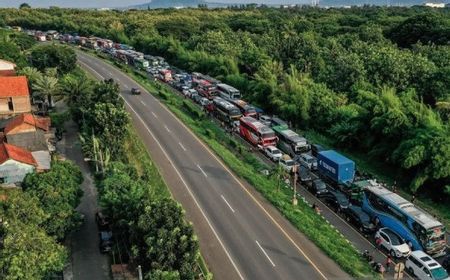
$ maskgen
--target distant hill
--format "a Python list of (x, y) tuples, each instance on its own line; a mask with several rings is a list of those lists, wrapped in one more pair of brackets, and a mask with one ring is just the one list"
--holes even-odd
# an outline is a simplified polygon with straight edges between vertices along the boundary
[(149, 9), (165, 8), (169, 8), (174, 7), (172, 8), (183, 7), (198, 7), (199, 4), (206, 4), (208, 3), (202, 0), (152, 0), (151, 2), (132, 6), (128, 8), (143, 9), (151, 8)]

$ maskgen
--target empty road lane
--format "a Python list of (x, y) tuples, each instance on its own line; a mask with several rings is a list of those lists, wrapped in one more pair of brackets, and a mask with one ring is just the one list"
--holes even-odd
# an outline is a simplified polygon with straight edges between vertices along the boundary
[[(120, 84), (125, 102), (144, 141), (163, 173), (172, 175), (170, 179), (178, 179), (181, 184), (167, 182), (171, 190), (187, 210), (187, 215), (194, 223), (194, 228), (199, 236), (202, 251), (217, 279), (349, 279), (348, 275), (307, 240), (304, 236), (297, 232), (269, 205), (230, 172), (204, 144), (200, 141), (170, 112), (154, 97), (149, 94), (135, 82), (119, 70), (99, 59), (81, 52), (77, 52), (80, 65), (101, 79), (112, 78)], [(128, 93), (132, 87), (140, 87), (143, 93), (137, 96)], [(207, 252), (214, 247), (217, 252)], [(203, 234), (213, 238), (202, 238)]]

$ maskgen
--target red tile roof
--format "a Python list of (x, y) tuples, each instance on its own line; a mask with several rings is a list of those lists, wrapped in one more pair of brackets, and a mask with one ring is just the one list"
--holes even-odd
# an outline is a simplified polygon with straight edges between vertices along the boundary
[(0, 70), (0, 76), (5, 76), (3, 77), (10, 76), (16, 76), (16, 71), (14, 70)]
[(29, 96), (29, 92), (27, 78), (24, 76), (14, 76), (12, 77), (0, 77), (0, 97), (10, 97), (25, 96)]
[(4, 130), (4, 134), (7, 135), (10, 131), (14, 129), (20, 125), (25, 123), (48, 132), (50, 125), (50, 118), (37, 117), (30, 113), (23, 113), (11, 119), (6, 125)]
[(1, 145), (0, 143), (0, 164), (2, 164), (7, 161), (7, 160), (12, 159), (19, 162), (31, 165), (37, 166), (37, 164), (34, 158), (30, 152), (26, 150), (16, 146), (11, 145), (6, 143), (2, 143)]

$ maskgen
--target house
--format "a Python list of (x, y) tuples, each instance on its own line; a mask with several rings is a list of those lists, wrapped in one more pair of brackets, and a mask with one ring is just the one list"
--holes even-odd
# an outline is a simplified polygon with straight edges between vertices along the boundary
[(445, 8), (445, 3), (430, 2), (426, 2), (425, 1), (424, 6), (434, 8)]
[(23, 113), (9, 120), (5, 123), (3, 131), (3, 137), (7, 143), (27, 150), (31, 152), (37, 163), (37, 167), (36, 169), (38, 172), (50, 169), (51, 157), (50, 152), (54, 151), (55, 147), (51, 143), (55, 135), (50, 130), (50, 118), (40, 117), (34, 115), (30, 113)]
[(16, 74), (15, 70), (16, 66), (16, 64), (12, 63), (12, 62), (0, 59), (0, 76), (15, 76)]
[(7, 184), (13, 184), (22, 182), (25, 177), (28, 173), (33, 173), (37, 166), (37, 163), (31, 153), (31, 152), (19, 147), (5, 143), (1, 143), (0, 146), (0, 183)]
[(0, 77), (0, 118), (6, 118), (17, 114), (24, 113), (28, 113), (31, 111), (30, 96), (27, 79), (25, 76), (14, 76), (12, 77)]

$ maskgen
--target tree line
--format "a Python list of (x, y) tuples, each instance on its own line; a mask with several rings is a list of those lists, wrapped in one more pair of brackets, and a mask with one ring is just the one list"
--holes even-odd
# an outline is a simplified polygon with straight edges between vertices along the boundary
[(394, 168), (410, 190), (431, 193), (438, 197), (450, 193), (450, 102), (450, 22), (447, 9), (431, 9), (423, 7), (366, 7), (346, 9), (322, 9), (303, 7), (284, 9), (247, 7), (228, 9), (196, 9), (141, 11), (88, 11), (60, 9), (0, 9), (5, 23), (31, 28), (52, 29), (84, 35), (96, 35), (131, 44), (140, 51), (163, 56), (176, 66), (192, 71), (204, 72), (217, 77), (238, 88), (244, 93), (244, 98), (272, 113), (280, 115), (290, 121), (298, 129), (315, 131), (333, 140), (336, 146), (368, 154), (371, 160), (383, 162)]

